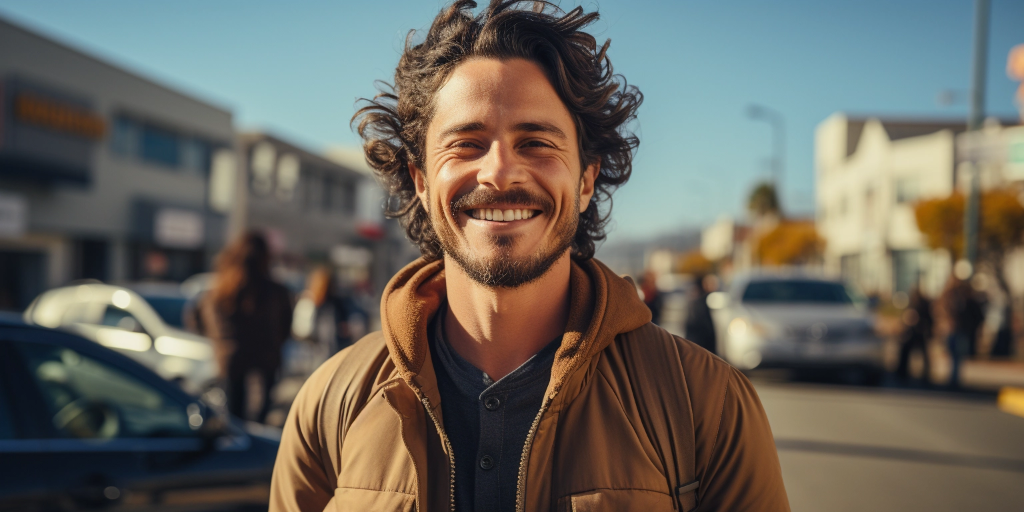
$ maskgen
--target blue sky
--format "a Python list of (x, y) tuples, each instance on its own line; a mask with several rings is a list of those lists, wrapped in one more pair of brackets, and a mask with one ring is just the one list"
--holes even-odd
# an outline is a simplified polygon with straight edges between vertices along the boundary
[[(769, 125), (746, 118), (746, 105), (757, 102), (784, 114), (787, 132), (784, 208), (803, 214), (813, 210), (813, 134), (816, 124), (835, 111), (907, 117), (966, 118), (970, 67), (973, 3), (967, 0), (751, 1), (690, 1), (609, 0), (560, 3), (566, 9), (579, 5), (602, 12), (592, 31), (600, 40), (612, 38), (610, 54), (614, 67), (647, 96), (639, 116), (640, 147), (631, 181), (616, 193), (611, 240), (648, 236), (705, 224), (724, 214), (742, 215), (744, 196), (758, 179), (766, 177), (772, 142)], [(98, 1), (0, 0), (0, 15), (233, 111), (240, 128), (263, 128), (315, 149), (359, 143), (348, 124), (356, 99), (374, 94), (373, 80), (391, 78), (408, 29), (425, 29), (444, 2), (425, 0), (343, 2), (195, 1)], [(1024, 42), (1024, 1), (993, 0), (987, 94), (988, 113), (1010, 118), (1017, 116), (1012, 97), (1016, 86), (1005, 75), (1006, 56), (1013, 45)], [(960, 103), (941, 107), (935, 98), (946, 88), (959, 92)]]

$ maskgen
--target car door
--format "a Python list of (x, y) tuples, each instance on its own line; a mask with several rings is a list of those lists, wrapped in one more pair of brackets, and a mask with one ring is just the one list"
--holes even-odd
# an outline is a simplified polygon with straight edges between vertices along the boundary
[(265, 503), (270, 474), (266, 454), (252, 453), (250, 437), (236, 430), (214, 437), (204, 427), (204, 408), (136, 364), (71, 335), (36, 329), (0, 329), (6, 380), (16, 390), (9, 405), (16, 422), (16, 438), (0, 446), (0, 468), (6, 476), (0, 484), (0, 509), (37, 510), (119, 510), (128, 511), (213, 510), (236, 509), (239, 504)]

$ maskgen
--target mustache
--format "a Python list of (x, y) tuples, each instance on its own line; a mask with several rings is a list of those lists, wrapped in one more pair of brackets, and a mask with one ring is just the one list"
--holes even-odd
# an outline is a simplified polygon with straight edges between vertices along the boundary
[(534, 193), (522, 188), (518, 188), (505, 191), (496, 191), (485, 188), (478, 188), (458, 196), (454, 197), (450, 203), (451, 212), (455, 215), (472, 207), (498, 203), (511, 205), (526, 206), (540, 209), (543, 213), (550, 214), (554, 208), (554, 203), (550, 198)]

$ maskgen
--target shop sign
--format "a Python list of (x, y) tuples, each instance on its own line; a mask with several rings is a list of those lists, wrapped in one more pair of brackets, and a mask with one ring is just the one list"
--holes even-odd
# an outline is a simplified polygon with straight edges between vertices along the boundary
[(202, 247), (204, 240), (204, 226), (202, 216), (198, 213), (193, 211), (175, 208), (159, 208), (154, 215), (154, 242), (163, 247), (177, 249), (194, 249)]
[(91, 170), (94, 152), (106, 131), (106, 123), (95, 111), (89, 100), (66, 90), (64, 85), (73, 90), (74, 84), (43, 85), (17, 77), (8, 77), (0, 85), (0, 174), (35, 181), (66, 181), (86, 184), (91, 181)]
[(32, 92), (19, 92), (14, 99), (14, 112), (16, 119), (22, 122), (62, 133), (91, 140), (97, 140), (103, 137), (106, 127), (104, 121), (98, 116), (86, 109)]
[(1007, 146), (1007, 152), (1006, 177), (1011, 180), (1024, 180), (1024, 127), (1013, 127), (1005, 130), (1005, 138)]

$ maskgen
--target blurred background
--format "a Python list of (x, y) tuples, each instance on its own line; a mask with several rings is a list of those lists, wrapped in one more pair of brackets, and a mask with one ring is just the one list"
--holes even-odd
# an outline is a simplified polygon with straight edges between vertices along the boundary
[[(0, 473), (0, 510), (177, 510), (264, 509), (275, 444), (292, 398), (308, 375), (329, 356), (378, 326), (380, 293), (394, 272), (419, 255), (399, 225), (382, 217), (383, 195), (348, 124), (358, 100), (375, 94), (374, 80), (390, 81), (409, 30), (425, 30), (443, 1), (360, 2), (68, 2), (0, 0), (0, 361)], [(657, 323), (710, 349), (752, 377), (771, 419), (793, 510), (1019, 510), (1024, 495), (1024, 3), (1014, 0), (809, 2), (672, 2), (607, 0), (579, 4), (602, 15), (591, 31), (600, 41), (611, 38), (610, 61), (646, 97), (634, 127), (642, 140), (630, 182), (616, 193), (611, 230), (596, 256), (618, 272), (633, 276)], [(233, 317), (212, 306), (248, 294), (271, 306), (252, 314), (260, 328), (249, 348), (224, 345)]]

